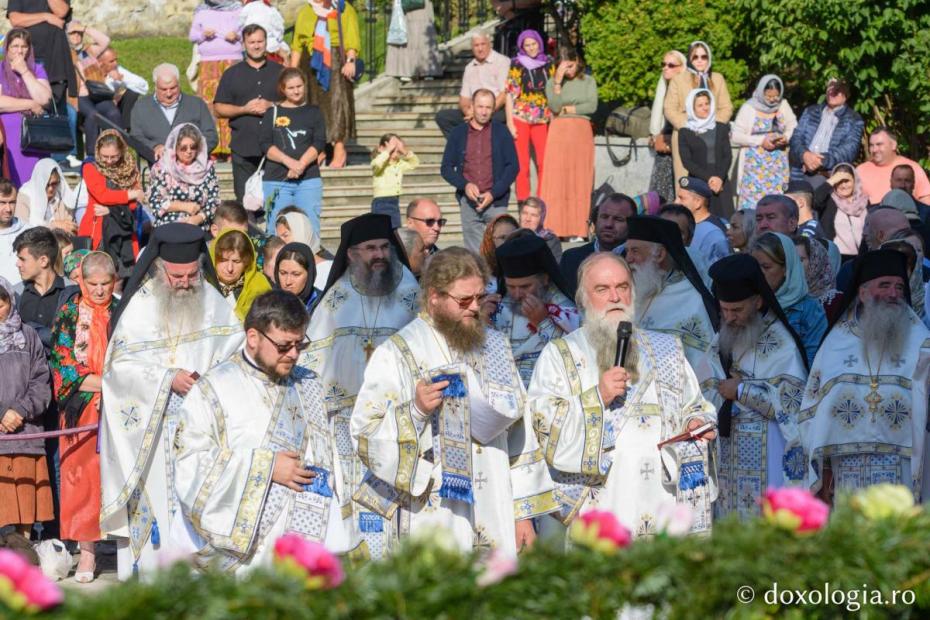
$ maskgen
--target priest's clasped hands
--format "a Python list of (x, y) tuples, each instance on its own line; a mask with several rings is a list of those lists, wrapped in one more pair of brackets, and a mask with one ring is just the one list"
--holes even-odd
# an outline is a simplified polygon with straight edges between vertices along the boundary
[(298, 492), (304, 492), (305, 486), (310, 484), (317, 474), (311, 470), (305, 469), (299, 453), (294, 451), (280, 451), (275, 454), (272, 476), (272, 481), (287, 487)]

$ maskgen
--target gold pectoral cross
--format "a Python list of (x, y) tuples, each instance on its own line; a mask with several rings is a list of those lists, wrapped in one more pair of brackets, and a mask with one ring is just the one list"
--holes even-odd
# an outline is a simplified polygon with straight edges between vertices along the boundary
[(882, 400), (881, 396), (878, 392), (878, 382), (874, 380), (870, 384), (871, 390), (864, 400), (869, 405), (869, 411), (872, 415), (872, 422), (874, 422), (876, 413), (878, 413), (878, 407)]

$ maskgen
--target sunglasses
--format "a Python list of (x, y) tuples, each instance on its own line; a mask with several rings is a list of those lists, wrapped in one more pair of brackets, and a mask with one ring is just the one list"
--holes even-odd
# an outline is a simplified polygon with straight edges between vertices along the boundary
[(696, 60), (700, 59), (703, 60), (707, 60), (709, 56), (705, 54), (701, 55), (697, 54), (691, 57), (692, 60)]
[(472, 304), (476, 302), (480, 305), (487, 297), (487, 293), (482, 293), (465, 297), (460, 297), (452, 295), (448, 293), (442, 293), (456, 302), (460, 309), (466, 309), (470, 308)]
[(680, 64), (663, 62), (661, 67), (668, 68), (676, 68), (681, 66)]
[(431, 228), (437, 225), (441, 228), (445, 226), (448, 220), (445, 218), (421, 218), (410, 216), (410, 220), (411, 219), (422, 222), (429, 228)]
[(177, 152), (194, 152), (200, 149), (194, 145), (181, 145), (176, 148)]
[(282, 344), (277, 342), (271, 338), (261, 330), (257, 329), (255, 330), (272, 344), (280, 355), (288, 353), (291, 349), (295, 349), (299, 354), (311, 345), (309, 340), (305, 339), (299, 342)]

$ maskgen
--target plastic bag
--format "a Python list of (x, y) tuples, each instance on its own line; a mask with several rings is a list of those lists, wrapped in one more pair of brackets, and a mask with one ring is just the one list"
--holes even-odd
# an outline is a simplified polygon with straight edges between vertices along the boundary
[(56, 581), (64, 579), (69, 575), (72, 566), (73, 560), (71, 555), (62, 541), (57, 539), (49, 539), (38, 543), (35, 547), (43, 574), (48, 578)]
[(407, 27), (401, 0), (394, 0), (392, 8), (390, 23), (386, 42), (391, 45), (403, 46), (408, 43)]

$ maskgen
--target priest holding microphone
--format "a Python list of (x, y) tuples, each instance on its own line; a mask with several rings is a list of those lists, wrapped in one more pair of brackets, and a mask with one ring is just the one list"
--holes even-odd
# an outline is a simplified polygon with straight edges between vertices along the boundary
[(581, 328), (547, 345), (540, 355), (528, 391), (529, 410), (534, 412), (534, 427), (556, 484), (556, 499), (562, 508), (557, 518), (567, 525), (580, 513), (593, 508), (609, 510), (636, 536), (647, 536), (657, 532), (657, 514), (662, 504), (687, 503), (695, 512), (691, 532), (705, 531), (711, 528), (711, 507), (716, 495), (716, 476), (708, 458), (715, 435), (716, 414), (713, 406), (704, 398), (679, 339), (672, 335), (620, 325), (632, 320), (635, 294), (630, 269), (622, 257), (606, 252), (592, 255), (579, 267), (579, 284), (576, 302), (585, 319)]

